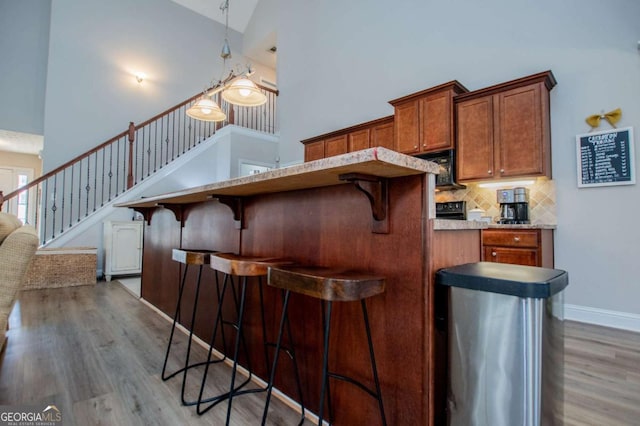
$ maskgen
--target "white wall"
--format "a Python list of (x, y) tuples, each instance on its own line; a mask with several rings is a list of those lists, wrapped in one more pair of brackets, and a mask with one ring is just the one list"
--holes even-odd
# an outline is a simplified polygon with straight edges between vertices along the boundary
[(51, 0), (0, 0), (0, 129), (43, 135), (45, 86), (46, 82), (49, 27)]
[(281, 0), (279, 11), (278, 49), (279, 113), (281, 128), (281, 157), (283, 164), (301, 161), (303, 154), (301, 139), (393, 113), (389, 100), (454, 79), (473, 90), (550, 69), (554, 72), (559, 84), (551, 93), (553, 171), (557, 192), (556, 267), (570, 272), (570, 285), (566, 292), (566, 303), (640, 315), (640, 265), (637, 246), (640, 234), (636, 211), (640, 211), (639, 185), (577, 189), (576, 172), (575, 135), (589, 131), (584, 119), (588, 115), (620, 107), (624, 111), (619, 127), (632, 126), (636, 129), (636, 168), (640, 168), (637, 142), (640, 131), (640, 54), (637, 49), (640, 32), (640, 3), (636, 0), (615, 0), (604, 3), (596, 0), (534, 1), (511, 0), (458, 1), (408, 0), (389, 2), (361, 0), (339, 1)]
[[(219, 56), (224, 36), (224, 26), (168, 0), (55, 0), (52, 5), (49, 56), (44, 125), (44, 170), (49, 170), (127, 129), (129, 121), (141, 122), (198, 93), (213, 80), (222, 77), (222, 60)], [(229, 40), (234, 54), (226, 68), (246, 62), (242, 56), (242, 35), (229, 29)], [(256, 64), (256, 79), (262, 74), (272, 79), (273, 71)], [(147, 76), (143, 84), (138, 84), (133, 75), (137, 72), (144, 72)]]

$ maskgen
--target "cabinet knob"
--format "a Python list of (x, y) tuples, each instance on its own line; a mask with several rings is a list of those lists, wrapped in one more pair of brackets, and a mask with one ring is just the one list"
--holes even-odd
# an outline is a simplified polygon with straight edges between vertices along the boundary
[(520, 240), (520, 237), (516, 236), (515, 238), (514, 236), (514, 241), (517, 242), (521, 241)]
[(414, 145), (414, 149), (418, 149), (418, 145)]
[(488, 170), (487, 172), (488, 174), (492, 174), (492, 170)]
[(491, 253), (492, 257), (496, 257), (497, 255), (498, 254), (494, 251)]
[(504, 173), (505, 170), (504, 169), (500, 169), (500, 173)]

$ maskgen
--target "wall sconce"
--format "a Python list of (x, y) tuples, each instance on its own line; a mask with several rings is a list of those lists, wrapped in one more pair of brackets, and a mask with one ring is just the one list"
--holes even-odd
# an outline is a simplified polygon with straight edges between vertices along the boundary
[(146, 77), (144, 73), (139, 72), (135, 74), (136, 81), (140, 84), (144, 81), (145, 77)]

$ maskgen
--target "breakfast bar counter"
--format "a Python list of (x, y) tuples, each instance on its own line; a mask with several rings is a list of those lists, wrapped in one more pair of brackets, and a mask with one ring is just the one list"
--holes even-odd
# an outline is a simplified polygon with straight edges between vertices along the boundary
[[(181, 271), (179, 264), (171, 261), (172, 248), (204, 249), (250, 256), (284, 257), (298, 264), (365, 271), (386, 278), (385, 292), (367, 300), (387, 422), (394, 425), (414, 424), (427, 425), (443, 424), (446, 393), (446, 297), (435, 288), (434, 275), (438, 269), (480, 260), (480, 229), (434, 231), (435, 204), (434, 199), (436, 164), (378, 147), (172, 193), (120, 204), (143, 213), (145, 220), (142, 285), (142, 297), (168, 315), (174, 314)], [(312, 412), (318, 412), (322, 334), (321, 307), (309, 297), (293, 293), (288, 308), (302, 381), (305, 404)], [(372, 383), (362, 316), (356, 305), (335, 303), (331, 347), (332, 369), (347, 372), (367, 384)], [(331, 382), (331, 398), (335, 425), (379, 424), (376, 401), (360, 390), (342, 382)], [(195, 323), (190, 325), (194, 288), (185, 288), (179, 321), (206, 341), (210, 340), (217, 305), (214, 271), (204, 270)], [(258, 377), (267, 378), (258, 309), (258, 286), (249, 286), (244, 333), (248, 340), (250, 361)], [(281, 307), (280, 292), (267, 286), (265, 296), (267, 332), (271, 341), (275, 339)], [(284, 363), (279, 368), (274, 386), (295, 399), (296, 389), (291, 367)], [(224, 305), (223, 309), (231, 313), (233, 307)], [(221, 340), (214, 345), (222, 352)]]

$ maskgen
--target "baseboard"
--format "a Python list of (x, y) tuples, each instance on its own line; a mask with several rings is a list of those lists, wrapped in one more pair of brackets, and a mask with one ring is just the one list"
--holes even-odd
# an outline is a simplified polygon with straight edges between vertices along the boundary
[(565, 304), (565, 319), (620, 329), (628, 330), (636, 332), (640, 332), (640, 315), (636, 314), (609, 310), (569, 304)]

